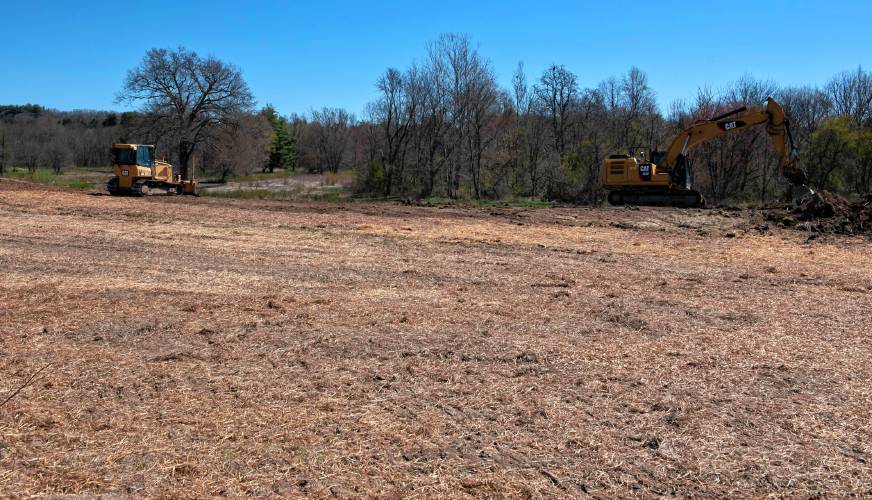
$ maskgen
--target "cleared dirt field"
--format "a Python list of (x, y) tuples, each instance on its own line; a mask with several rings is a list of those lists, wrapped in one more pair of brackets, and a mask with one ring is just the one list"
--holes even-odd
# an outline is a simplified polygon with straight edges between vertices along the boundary
[(376, 204), (327, 205), (199, 198), (121, 199), (0, 181), (0, 404), (42, 367), (34, 380), (0, 408), (0, 493), (17, 497), (40, 493), (118, 494), (195, 497), (222, 495), (402, 496), (739, 496), (833, 494), (872, 495), (872, 243), (859, 237), (827, 236), (809, 240), (807, 233), (761, 226), (761, 214), (707, 210), (584, 208), (445, 208)]

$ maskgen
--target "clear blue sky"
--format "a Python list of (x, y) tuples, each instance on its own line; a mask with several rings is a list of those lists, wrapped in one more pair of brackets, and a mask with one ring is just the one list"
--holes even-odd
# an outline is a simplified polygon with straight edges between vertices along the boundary
[(404, 67), (425, 56), (427, 43), (443, 32), (467, 33), (491, 61), (501, 83), (507, 87), (518, 60), (525, 63), (529, 77), (537, 75), (549, 64), (558, 62), (579, 75), (582, 87), (591, 87), (610, 75), (619, 75), (635, 64), (647, 72), (662, 107), (677, 98), (692, 98), (699, 86), (708, 85), (717, 90), (746, 72), (784, 85), (824, 83), (833, 73), (861, 65), (872, 70), (872, 1), (663, 1), (452, 1), (330, 1), (301, 2), (259, 1), (132, 1), (128, 2), (5, 0), (0, 8), (3, 17), (0, 50), (0, 104), (35, 103), (58, 109), (123, 109), (113, 102), (128, 69), (138, 64), (147, 48), (184, 46), (204, 54), (211, 54), (240, 66), (260, 105), (272, 102), (282, 114), (304, 112), (313, 107), (340, 106), (359, 114), (374, 96), (374, 82), (385, 67)]

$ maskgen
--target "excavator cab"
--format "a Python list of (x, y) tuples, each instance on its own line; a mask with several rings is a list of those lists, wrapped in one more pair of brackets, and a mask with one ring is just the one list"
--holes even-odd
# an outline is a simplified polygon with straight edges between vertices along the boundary
[(651, 148), (643, 147), (631, 147), (628, 155), (636, 159), (638, 174), (641, 179), (645, 181), (650, 181), (656, 169), (656, 165), (649, 160), (647, 154)]

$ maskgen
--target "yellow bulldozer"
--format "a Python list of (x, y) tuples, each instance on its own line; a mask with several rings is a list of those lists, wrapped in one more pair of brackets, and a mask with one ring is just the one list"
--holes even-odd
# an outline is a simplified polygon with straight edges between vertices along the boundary
[(107, 189), (110, 195), (128, 195), (135, 196), (196, 194), (197, 182), (193, 174), (194, 170), (193, 166), (189, 169), (191, 173), (190, 178), (175, 173), (172, 165), (164, 161), (157, 160), (154, 153), (155, 149), (154, 145), (132, 144), (115, 144), (112, 149), (114, 176), (107, 183)]
[(783, 174), (793, 185), (797, 204), (815, 194), (806, 184), (806, 174), (797, 166), (798, 154), (792, 138), (784, 109), (774, 98), (768, 97), (765, 107), (753, 108), (742, 107), (711, 119), (698, 121), (678, 134), (665, 152), (651, 151), (647, 148), (631, 148), (628, 154), (612, 154), (604, 160), (600, 177), (602, 186), (609, 192), (608, 200), (611, 205), (659, 205), (689, 207), (700, 207), (706, 205), (703, 196), (693, 188), (693, 174), (691, 161), (687, 156), (688, 150), (696, 145), (723, 135), (765, 124), (779, 159), (779, 166)]

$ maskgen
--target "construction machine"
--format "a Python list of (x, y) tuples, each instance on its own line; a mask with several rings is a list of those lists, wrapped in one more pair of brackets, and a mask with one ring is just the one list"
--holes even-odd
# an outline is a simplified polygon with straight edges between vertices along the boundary
[(174, 167), (167, 162), (155, 159), (154, 145), (130, 144), (115, 144), (112, 149), (114, 167), (114, 176), (107, 183), (107, 189), (110, 195), (131, 195), (135, 196), (188, 194), (195, 195), (197, 183), (193, 175), (194, 167), (189, 169), (191, 173), (190, 178), (186, 175), (174, 174)]
[(784, 176), (794, 185), (798, 203), (815, 194), (806, 184), (806, 174), (797, 166), (798, 153), (789, 130), (789, 123), (783, 108), (774, 98), (768, 97), (765, 107), (742, 107), (711, 119), (698, 121), (678, 134), (665, 152), (653, 151), (643, 148), (631, 148), (627, 154), (612, 154), (604, 160), (601, 173), (601, 185), (609, 191), (608, 200), (611, 205), (658, 205), (688, 207), (700, 207), (706, 205), (703, 196), (693, 188), (693, 168), (687, 153), (694, 146), (723, 135), (765, 124), (779, 159), (779, 167)]

